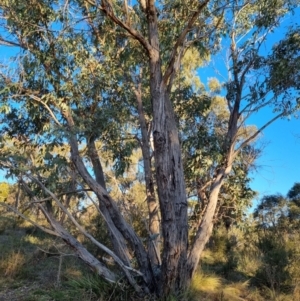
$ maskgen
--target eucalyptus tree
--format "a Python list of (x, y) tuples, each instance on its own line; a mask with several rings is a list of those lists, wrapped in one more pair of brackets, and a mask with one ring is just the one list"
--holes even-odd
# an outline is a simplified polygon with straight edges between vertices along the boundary
[(296, 182), (289, 191), (287, 195), (288, 201), (288, 219), (289, 217), (288, 223), (293, 230), (298, 231), (299, 227), (300, 213), (300, 183)]
[[(293, 279), (297, 278), (299, 274), (297, 267), (299, 248), (297, 241), (299, 240), (299, 183), (295, 183), (285, 196), (280, 194), (268, 195), (263, 196), (254, 211), (254, 216), (256, 223), (256, 230), (257, 234), (256, 243), (257, 250), (261, 257), (262, 264), (256, 273), (256, 277), (261, 280), (261, 284), (269, 286), (273, 290), (281, 288), (291, 287)], [(272, 273), (269, 272), (273, 269)]]
[[(234, 174), (234, 163), (239, 157), (244, 164), (249, 153), (248, 146), (268, 124), (294, 110), (293, 96), (278, 92), (267, 98), (277, 86), (269, 63), (276, 64), (278, 57), (262, 55), (260, 50), (269, 32), (278, 26), (280, 18), (293, 8), (294, 2), (254, 1), (160, 1), (139, 1), (130, 5), (127, 1), (91, 0), (56, 1), (46, 0), (41, 1), (1, 0), (0, 5), (3, 32), (0, 43), (18, 48), (19, 52), (6, 70), (3, 64), (1, 72), (2, 131), (4, 144), (15, 139), (26, 150), (19, 154), (6, 147), (1, 150), (1, 165), (17, 178), (32, 201), (44, 214), (49, 223), (49, 228), (30, 221), (47, 232), (60, 237), (74, 249), (78, 256), (108, 281), (116, 282), (120, 274), (96, 258), (67, 231), (45, 203), (50, 200), (64, 213), (77, 229), (114, 260), (120, 271), (139, 294), (155, 293), (161, 296), (177, 293), (188, 286), (198, 265), (201, 254), (211, 234), (220, 194), (226, 179)], [(142, 149), (149, 216), (149, 242), (147, 246), (127, 222), (116, 202), (111, 196), (104, 171), (102, 151), (109, 150), (116, 174), (126, 172), (132, 150), (138, 147)], [(193, 53), (201, 62), (219, 50), (224, 43), (228, 48), (228, 71), (231, 76), (224, 87), (227, 95), (221, 99), (228, 107), (218, 115), (212, 108), (210, 114), (219, 124), (212, 132), (201, 113), (210, 107), (212, 96), (188, 79), (181, 80), (180, 75), (185, 67), (183, 56)], [(182, 141), (190, 131), (181, 126), (182, 122), (196, 127), (200, 117), (209, 146), (198, 138), (198, 145), (192, 143), (186, 153), (198, 154), (213, 152), (205, 158), (195, 156), (195, 162), (206, 161), (204, 172), (207, 205), (198, 219), (195, 234), (189, 242), (188, 225), (187, 178), (184, 173)], [(113, 245), (112, 251), (89, 234), (68, 210), (55, 186), (57, 177), (47, 182), (45, 176), (56, 173), (65, 177), (64, 189), (66, 194), (76, 194), (88, 189), (94, 194), (89, 198), (105, 222)], [(245, 127), (245, 121), (250, 114), (273, 103), (278, 114), (259, 129)], [(40, 161), (37, 165), (31, 153), (33, 146), (37, 153), (44, 147)], [(195, 111), (194, 120), (189, 120), (189, 111)], [(164, 244), (160, 251), (157, 236)], [(71, 192), (66, 185), (73, 182)], [(198, 189), (203, 189), (201, 180)]]
[(260, 228), (268, 229), (279, 233), (286, 232), (293, 234), (294, 230), (298, 231), (299, 225), (299, 204), (299, 192), (300, 184), (296, 182), (288, 192), (286, 197), (280, 194), (272, 195), (267, 195), (262, 198), (259, 203), (254, 212), (254, 217), (255, 217)]

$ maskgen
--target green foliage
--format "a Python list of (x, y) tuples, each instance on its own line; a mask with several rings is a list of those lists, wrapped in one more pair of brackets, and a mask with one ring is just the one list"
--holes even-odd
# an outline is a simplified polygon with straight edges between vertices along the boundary
[(256, 271), (255, 279), (258, 285), (264, 285), (270, 288), (275, 291), (286, 291), (290, 288), (291, 282), (291, 274), (288, 268), (291, 262), (292, 252), (287, 249), (285, 241), (282, 240), (281, 237), (277, 237), (274, 240), (274, 234), (271, 233), (260, 238), (258, 242), (258, 249), (261, 251), (262, 257), (261, 265), (257, 272)]
[(283, 196), (278, 194), (279, 195), (276, 195), (264, 196), (254, 212), (254, 217), (260, 220), (260, 226), (266, 228), (271, 227), (275, 228), (275, 227), (284, 217), (286, 213), (285, 212), (286, 200)]
[(289, 223), (296, 229), (298, 228), (300, 220), (300, 183), (295, 183), (288, 193), (287, 196), (289, 200), (288, 205), (288, 211)]
[(261, 259), (260, 265), (256, 272), (255, 281), (269, 288), (275, 292), (281, 291), (286, 292), (290, 292), (292, 288), (297, 286), (297, 280), (299, 276), (299, 270), (295, 267), (297, 266), (299, 250), (298, 245), (293, 242), (299, 239), (297, 215), (293, 215), (295, 212), (295, 205), (294, 200), (297, 204), (298, 194), (298, 183), (295, 183), (288, 193), (288, 199), (281, 195), (264, 196), (254, 212), (254, 216), (257, 220), (258, 238), (256, 243)]
[(300, 51), (299, 53), (300, 45), (300, 41), (299, 28), (293, 28), (288, 33), (284, 40), (280, 41), (273, 49), (273, 54), (271, 57), (269, 62), (271, 70), (270, 84), (277, 93), (284, 92), (286, 93), (288, 89), (300, 89)]

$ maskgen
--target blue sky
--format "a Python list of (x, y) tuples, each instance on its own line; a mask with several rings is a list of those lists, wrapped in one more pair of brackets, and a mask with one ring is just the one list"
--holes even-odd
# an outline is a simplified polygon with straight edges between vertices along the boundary
[[(289, 121), (285, 119), (278, 120), (265, 130), (260, 140), (261, 144), (265, 145), (261, 156), (257, 161), (257, 170), (250, 175), (253, 179), (251, 187), (262, 195), (265, 194), (270, 194), (281, 193), (285, 195), (295, 182), (300, 182), (300, 119), (293, 118)], [(263, 116), (257, 116), (253, 121), (257, 120), (258, 123)]]

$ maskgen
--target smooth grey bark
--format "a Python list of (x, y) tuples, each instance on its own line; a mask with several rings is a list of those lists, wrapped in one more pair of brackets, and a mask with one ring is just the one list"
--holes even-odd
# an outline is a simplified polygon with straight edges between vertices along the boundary
[[(130, 253), (126, 244), (126, 242), (123, 236), (117, 228), (112, 220), (108, 211), (106, 207), (103, 202), (99, 202), (99, 208), (102, 213), (106, 223), (107, 227), (113, 246), (113, 248), (116, 253), (121, 259), (125, 264), (130, 265), (130, 257), (131, 259)], [(94, 139), (89, 139), (87, 143), (88, 153), (90, 159), (92, 163), (93, 169), (97, 183), (100, 184), (106, 191), (106, 185), (102, 165), (98, 153)]]
[(222, 150), (223, 156), (223, 162), (219, 167), (215, 178), (212, 183), (210, 191), (208, 204), (197, 232), (190, 250), (187, 263), (187, 283), (189, 283), (194, 274), (205, 246), (212, 233), (213, 227), (213, 221), (217, 206), (219, 194), (225, 179), (229, 174), (231, 172), (233, 163), (240, 150), (247, 145), (260, 134), (259, 133), (277, 119), (284, 115), (284, 111), (280, 113), (268, 122), (253, 134), (247, 138), (237, 147), (237, 137), (240, 124), (245, 122), (240, 120), (242, 115), (240, 111), (240, 106), (245, 83), (245, 77), (252, 65), (254, 61), (250, 60), (245, 66), (243, 71), (240, 70), (238, 56), (238, 52), (236, 48), (235, 35), (233, 32), (231, 38), (231, 45), (230, 49), (231, 53), (233, 78), (230, 89), (232, 89), (226, 97), (230, 114), (226, 135)]
[(230, 172), (231, 166), (225, 170), (219, 172), (212, 184), (209, 197), (208, 203), (206, 209), (204, 213), (199, 227), (194, 238), (188, 257), (187, 264), (186, 262), (187, 281), (186, 285), (190, 285), (189, 284), (197, 268), (199, 263), (200, 257), (212, 233), (214, 223), (213, 222), (214, 217), (218, 201), (219, 193), (224, 181), (225, 176)]
[(106, 191), (106, 184), (103, 170), (101, 162), (99, 157), (94, 138), (89, 138), (88, 140), (87, 138), (87, 143), (88, 155), (91, 161), (96, 180)]
[(86, 248), (61, 226), (61, 224), (57, 222), (52, 218), (48, 218), (48, 220), (54, 230), (75, 252), (78, 256), (80, 258), (89, 266), (100, 276), (104, 278), (108, 281), (113, 283), (117, 281), (117, 276), (113, 273), (106, 267), (95, 257), (89, 252), (88, 252)]
[[(139, 271), (123, 263), (121, 259), (112, 251), (104, 245), (98, 241), (83, 228), (74, 217), (56, 196), (53, 192), (52, 192), (40, 181), (35, 177), (29, 174), (26, 176), (40, 186), (44, 192), (48, 194), (56, 203), (59, 208), (64, 212), (65, 212), (69, 219), (74, 225), (78, 231), (91, 241), (91, 242), (102, 250), (107, 254), (112, 257), (115, 262), (122, 270), (126, 277), (128, 281), (139, 295), (143, 296), (145, 292), (149, 292), (146, 287), (144, 291), (136, 281), (134, 275), (131, 274), (133, 273), (136, 275), (143, 276)], [(61, 230), (65, 231), (65, 234), (69, 236), (69, 240), (74, 240), (74, 237), (67, 232), (59, 222), (53, 217), (52, 213), (47, 211), (41, 204), (41, 202), (32, 192), (26, 183), (23, 180), (23, 184), (28, 193), (32, 196), (35, 201), (41, 209), (45, 217), (48, 221), (54, 230), (56, 236), (59, 236), (63, 238), (61, 234)], [(79, 250), (76, 249), (77, 245), (72, 247), (78, 252)], [(106, 269), (110, 271), (106, 266), (101, 265)], [(116, 277), (115, 273), (111, 272), (112, 275)]]
[[(148, 247), (148, 251), (150, 259), (154, 267), (161, 265), (160, 249), (160, 245), (159, 241), (160, 237), (160, 223), (158, 211), (158, 206), (155, 195), (153, 175), (151, 165), (151, 158), (149, 138), (145, 115), (143, 107), (142, 98), (141, 84), (139, 81), (138, 87), (134, 89), (135, 94), (136, 98), (142, 139), (141, 143), (141, 147), (143, 159), (145, 179), (146, 192), (148, 209), (149, 218), (148, 223), (149, 236)], [(140, 81), (142, 75), (140, 73)]]
[[(217, 170), (217, 173), (211, 185), (208, 202), (200, 224), (195, 236), (188, 256), (187, 265), (187, 285), (189, 284), (196, 270), (199, 263), (200, 257), (208, 241), (211, 236), (214, 224), (213, 221), (217, 206), (219, 194), (225, 178), (230, 172), (232, 168), (234, 149), (238, 127), (239, 114), (241, 95), (241, 89), (238, 79), (238, 74), (234, 71), (235, 88), (234, 93), (234, 105), (230, 112), (230, 116), (228, 124), (228, 128), (223, 147), (223, 162)], [(233, 54), (233, 60), (235, 63), (236, 59)]]
[(189, 284), (194, 274), (199, 263), (200, 257), (208, 241), (211, 236), (214, 224), (213, 221), (215, 215), (218, 202), (219, 194), (225, 179), (231, 171), (235, 153), (234, 149), (237, 137), (240, 105), (242, 91), (239, 83), (237, 74), (234, 74), (235, 81), (234, 102), (233, 108), (230, 113), (230, 117), (228, 123), (228, 129), (222, 149), (223, 149), (223, 163), (217, 168), (217, 172), (215, 178), (212, 183), (209, 195), (209, 198), (206, 209), (204, 213), (200, 224), (195, 236), (188, 256), (187, 265), (187, 285)]

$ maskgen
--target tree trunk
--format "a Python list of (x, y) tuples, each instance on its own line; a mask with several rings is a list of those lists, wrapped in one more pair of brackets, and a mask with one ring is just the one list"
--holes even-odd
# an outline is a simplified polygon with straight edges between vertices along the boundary
[(223, 145), (224, 161), (223, 165), (219, 167), (216, 177), (212, 183), (208, 202), (207, 207), (204, 214), (188, 256), (187, 267), (186, 273), (187, 279), (186, 285), (189, 284), (198, 266), (201, 255), (204, 249), (206, 244), (211, 236), (214, 224), (213, 219), (216, 211), (220, 190), (227, 175), (231, 172), (234, 155), (234, 146), (236, 141), (238, 118), (239, 120), (239, 110), (240, 98), (237, 92), (236, 99), (233, 109), (230, 114), (230, 120), (229, 118), (228, 128), (225, 140)]
[(224, 177), (225, 172), (220, 172), (217, 176), (212, 185), (209, 198), (208, 204), (207, 206), (199, 227), (196, 233), (193, 244), (189, 253), (186, 268), (186, 285), (190, 285), (189, 284), (198, 266), (200, 258), (205, 246), (209, 239), (212, 233), (213, 227), (213, 220), (215, 212), (217, 205), (219, 193), (223, 183)]
[[(115, 226), (110, 216), (108, 211), (103, 203), (104, 202), (99, 202), (99, 208), (102, 213), (106, 223), (108, 231), (110, 236), (114, 251), (119, 257), (126, 265), (130, 266), (130, 259), (131, 257), (124, 238), (120, 232)], [(88, 149), (88, 153), (91, 160), (95, 176), (97, 182), (106, 190), (106, 185), (103, 171), (102, 167), (96, 147), (94, 139), (90, 139), (87, 144)]]
[(187, 251), (188, 231), (187, 224), (187, 203), (182, 161), (178, 133), (173, 110), (165, 85), (162, 79), (162, 73), (159, 48), (157, 21), (156, 10), (152, 1), (148, 8), (148, 24), (149, 40), (152, 47), (149, 60), (150, 70), (150, 89), (152, 102), (153, 118), (153, 133), (155, 152), (154, 152), (158, 193), (161, 211), (163, 240), (162, 278), (160, 292), (166, 296), (172, 292), (180, 290), (181, 286), (181, 274), (184, 268), (184, 262), (186, 261)]
[(142, 143), (141, 147), (142, 151), (144, 167), (145, 181), (147, 200), (148, 209), (149, 217), (149, 233), (150, 235), (148, 245), (148, 250), (149, 256), (154, 268), (161, 265), (160, 248), (159, 238), (160, 232), (160, 224), (158, 212), (158, 206), (155, 195), (153, 178), (153, 174), (151, 168), (151, 164), (150, 145), (148, 136), (148, 132), (143, 108), (142, 99), (141, 84), (139, 83), (138, 87), (135, 91), (138, 109), (139, 119), (141, 129)]

